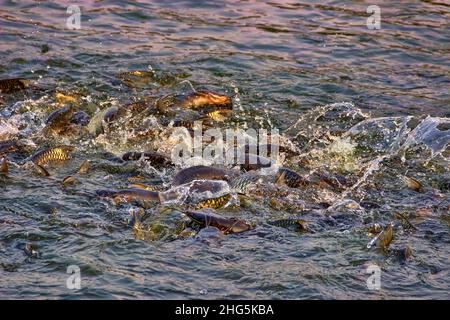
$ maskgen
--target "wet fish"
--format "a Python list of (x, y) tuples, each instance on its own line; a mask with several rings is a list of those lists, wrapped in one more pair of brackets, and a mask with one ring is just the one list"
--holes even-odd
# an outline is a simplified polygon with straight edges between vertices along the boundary
[(119, 118), (126, 114), (126, 109), (122, 107), (112, 106), (98, 112), (92, 117), (87, 126), (88, 133), (92, 135), (96, 136), (105, 132), (107, 132), (111, 124)]
[(344, 176), (335, 174), (330, 174), (332, 173), (321, 171), (316, 172), (316, 174), (320, 179), (320, 180), (324, 182), (333, 188), (337, 190), (343, 190), (348, 187), (351, 186), (351, 182), (348, 181)]
[(13, 78), (11, 79), (4, 79), (0, 80), (0, 93), (11, 93), (22, 90), (26, 89), (31, 81), (29, 80), (24, 79), (20, 78)]
[(0, 173), (4, 174), (8, 173), (8, 164), (6, 158), (5, 159), (4, 157), (0, 159)]
[(177, 173), (174, 177), (172, 181), (172, 186), (176, 186), (184, 184), (196, 180), (223, 180), (227, 181), (229, 178), (230, 172), (229, 170), (208, 166), (198, 165), (200, 166), (193, 166), (182, 170)]
[(372, 236), (380, 234), (382, 231), (383, 230), (381, 225), (377, 223), (375, 223), (369, 227), (368, 232), (369, 236)]
[(187, 108), (190, 108), (198, 110), (210, 106), (214, 106), (215, 108), (226, 109), (232, 109), (232, 101), (230, 97), (216, 93), (208, 91), (203, 90), (199, 90), (185, 96), (182, 101), (182, 105)]
[(40, 175), (47, 177), (51, 175), (50, 174), (43, 166), (35, 164), (34, 167), (35, 171)]
[(71, 158), (70, 153), (74, 150), (73, 146), (62, 145), (64, 146), (53, 147), (39, 151), (32, 156), (31, 160), (34, 164), (42, 166), (48, 163), (55, 162), (65, 161)]
[(72, 123), (78, 125), (83, 126), (83, 127), (88, 125), (91, 119), (89, 115), (85, 112), (83, 111), (79, 111), (75, 113), (74, 113), (71, 119), (70, 118), (70, 123)]
[(65, 186), (73, 184), (76, 182), (76, 178), (73, 176), (69, 176), (65, 177), (62, 181), (62, 184)]
[(284, 184), (291, 188), (295, 188), (304, 187), (308, 185), (309, 184), (308, 180), (307, 180), (294, 171), (291, 170), (286, 168), (280, 168), (278, 171), (276, 178), (276, 183), (279, 184)]
[(138, 189), (142, 189), (150, 191), (161, 191), (165, 189), (165, 187), (161, 185), (149, 185), (141, 183), (140, 183), (129, 184), (128, 188)]
[(399, 249), (395, 249), (394, 251), (394, 255), (402, 262), (404, 262), (409, 259), (412, 255), (412, 251), (411, 247), (407, 245), (406, 247)]
[(40, 258), (41, 255), (40, 254), (36, 249), (35, 245), (34, 245), (30, 243), (26, 243), (24, 250), (25, 254), (33, 258)]
[(292, 218), (288, 219), (283, 219), (267, 222), (270, 224), (279, 227), (287, 228), (294, 227), (298, 230), (303, 230), (301, 231), (307, 230), (307, 224), (305, 220), (297, 218)]
[(131, 189), (113, 190), (97, 190), (97, 195), (101, 197), (111, 198), (118, 202), (129, 202), (134, 200), (149, 201), (155, 201), (159, 202), (159, 193), (154, 191), (148, 191), (143, 189), (135, 188), (129, 188)]
[(246, 194), (247, 192), (247, 187), (252, 184), (256, 182), (260, 179), (260, 175), (255, 175), (245, 174), (240, 176), (239, 176), (234, 179), (232, 179), (230, 183), (230, 187), (236, 192), (240, 193), (241, 194)]
[(187, 227), (178, 235), (179, 240), (180, 239), (185, 239), (190, 238), (196, 235), (197, 232), (194, 229)]
[(133, 115), (143, 111), (149, 108), (155, 100), (153, 97), (144, 97), (143, 100), (131, 102), (125, 105), (124, 108), (130, 111)]
[(64, 92), (58, 91), (54, 94), (55, 101), (60, 104), (79, 104), (81, 100), (82, 94), (81, 92), (72, 91), (68, 92)]
[(155, 106), (156, 110), (160, 113), (166, 113), (172, 107), (173, 107), (177, 100), (177, 95), (173, 93), (171, 93), (159, 98), (155, 102)]
[(51, 131), (56, 133), (60, 133), (66, 130), (74, 113), (74, 110), (72, 106), (65, 106), (54, 111), (48, 116), (45, 122), (47, 124), (43, 130), (47, 132)]
[(159, 113), (177, 115), (175, 114), (183, 113), (183, 109), (189, 109), (194, 110), (200, 114), (209, 118), (215, 121), (223, 121), (232, 114), (232, 101), (230, 97), (204, 90), (200, 90), (185, 95), (175, 94), (169, 94), (158, 99), (155, 103), (155, 108)]
[(360, 204), (361, 208), (362, 206), (363, 208), (368, 210), (380, 208), (380, 205), (374, 202), (368, 201), (361, 201)]
[(122, 160), (127, 161), (136, 161), (142, 159), (149, 162), (153, 165), (164, 166), (172, 166), (173, 164), (170, 158), (162, 154), (155, 152), (127, 152), (122, 156)]
[(240, 164), (242, 170), (249, 171), (262, 169), (260, 168), (266, 168), (271, 167), (274, 163), (271, 159), (253, 154), (252, 154), (247, 153), (242, 156), (243, 157), (242, 159), (238, 159), (239, 162), (244, 162)]
[(106, 109), (102, 119), (105, 123), (110, 123), (114, 121), (120, 116), (120, 112), (121, 110), (119, 107), (113, 106)]
[(232, 112), (232, 110), (230, 109), (218, 109), (220, 110), (216, 110), (204, 113), (207, 115), (205, 116), (207, 116), (213, 120), (218, 122), (222, 122), (229, 118), (231, 116)]
[(379, 248), (384, 251), (388, 251), (387, 250), (393, 238), (393, 223), (390, 223), (385, 227), (383, 231), (382, 231), (367, 244), (367, 249), (371, 248), (375, 242)]
[(19, 147), (16, 141), (8, 140), (10, 141), (1, 141), (0, 144), (0, 155), (4, 155), (5, 154), (14, 152), (19, 150)]
[(251, 225), (244, 220), (239, 219), (235, 218), (229, 218), (221, 216), (213, 212), (209, 211), (184, 211), (185, 214), (191, 219), (203, 227), (210, 226), (216, 227), (220, 230), (226, 234), (233, 233), (238, 233), (246, 231), (251, 229)]
[(216, 209), (220, 208), (224, 206), (228, 203), (231, 198), (231, 194), (227, 194), (220, 197), (208, 199), (200, 202), (195, 206), (197, 209), (206, 208), (211, 208)]
[(413, 225), (412, 225), (408, 218), (407, 219), (406, 215), (398, 212), (397, 211), (394, 215), (395, 218), (401, 221), (404, 226), (406, 226), (406, 228), (414, 229), (415, 230), (419, 230)]
[(79, 174), (86, 174), (90, 169), (91, 165), (89, 160), (85, 160), (81, 165), (78, 171)]
[(421, 192), (423, 191), (423, 187), (421, 183), (417, 180), (413, 178), (405, 176), (402, 176), (402, 179), (404, 183), (408, 188), (417, 192)]
[(139, 87), (143, 87), (147, 86), (151, 83), (157, 83), (160, 85), (168, 85), (173, 83), (177, 80), (176, 76), (169, 73), (164, 73), (162, 74), (153, 70), (135, 70), (119, 73), (118, 77), (126, 86), (134, 88)]

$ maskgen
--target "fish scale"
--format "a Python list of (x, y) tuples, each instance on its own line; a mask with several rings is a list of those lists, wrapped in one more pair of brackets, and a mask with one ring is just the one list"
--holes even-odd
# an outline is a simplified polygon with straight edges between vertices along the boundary
[(70, 146), (59, 146), (61, 147), (56, 147), (47, 149), (40, 151), (39, 152), (32, 156), (31, 161), (37, 165), (44, 165), (51, 162), (65, 161), (70, 159), (71, 157), (70, 153), (74, 148)]
[(196, 207), (200, 209), (201, 208), (212, 208), (217, 209), (222, 207), (230, 200), (231, 196), (232, 195), (226, 194), (228, 195), (220, 196), (222, 197), (208, 199), (200, 202)]

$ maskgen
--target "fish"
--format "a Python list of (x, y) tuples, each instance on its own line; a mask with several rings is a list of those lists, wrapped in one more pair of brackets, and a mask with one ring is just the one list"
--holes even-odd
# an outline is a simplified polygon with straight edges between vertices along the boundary
[(408, 245), (407, 245), (403, 248), (394, 250), (394, 254), (398, 260), (399, 259), (402, 262), (404, 262), (409, 259), (412, 255), (412, 250), (410, 246)]
[(61, 133), (66, 130), (74, 113), (74, 110), (72, 106), (65, 106), (54, 111), (49, 115), (45, 121), (46, 125), (44, 128), (44, 133), (50, 132)]
[(35, 164), (34, 167), (35, 171), (40, 175), (47, 177), (51, 175), (50, 174), (43, 166)]
[(41, 254), (37, 251), (35, 245), (34, 245), (30, 243), (26, 243), (24, 247), (24, 250), (25, 254), (33, 258), (40, 258)]
[(408, 188), (417, 192), (421, 192), (423, 191), (423, 187), (421, 183), (417, 180), (413, 178), (405, 176), (403, 176), (401, 177), (404, 183)]
[(18, 78), (14, 78), (10, 79), (1, 79), (0, 82), (0, 93), (12, 93), (18, 91), (20, 91), (26, 89), (29, 85), (31, 81), (26, 79)]
[(196, 231), (194, 229), (187, 227), (178, 235), (179, 240), (180, 239), (184, 239), (191, 238), (196, 235)]
[(141, 189), (142, 189), (150, 191), (160, 191), (165, 189), (165, 187), (161, 185), (149, 185), (141, 183), (140, 183), (129, 184), (128, 188)]
[(161, 97), (155, 101), (155, 108), (158, 113), (167, 113), (169, 109), (175, 105), (177, 99), (177, 95), (173, 93)]
[(149, 162), (153, 165), (164, 166), (164, 167), (169, 166), (173, 166), (173, 164), (170, 158), (162, 154), (155, 152), (127, 152), (122, 156), (122, 160), (127, 161), (136, 161), (142, 159)]
[(249, 153), (244, 153), (246, 154), (241, 154), (237, 160), (239, 162), (241, 169), (247, 171), (258, 170), (262, 168), (266, 168), (271, 167), (274, 163), (271, 159), (253, 154)]
[(198, 110), (210, 106), (214, 106), (215, 108), (226, 109), (232, 109), (232, 101), (230, 97), (216, 93), (208, 91), (202, 90), (198, 90), (187, 95), (183, 98), (181, 103), (183, 107), (188, 108), (194, 109)]
[(172, 186), (176, 186), (191, 182), (195, 180), (222, 180), (227, 181), (231, 175), (229, 170), (208, 166), (199, 165), (197, 166), (193, 166), (182, 170), (177, 173), (174, 177), (172, 181)]
[(134, 101), (129, 103), (124, 106), (124, 108), (128, 110), (134, 115), (139, 113), (149, 108), (154, 102), (154, 98), (152, 97), (146, 97), (142, 99), (144, 100)]
[(382, 226), (380, 224), (376, 223), (372, 225), (368, 228), (368, 232), (369, 236), (371, 236), (378, 235), (382, 230)]
[(70, 118), (70, 123), (82, 126), (84, 127), (88, 125), (91, 119), (89, 115), (85, 112), (83, 111), (79, 111), (75, 113), (74, 113), (71, 119)]
[(65, 161), (71, 159), (70, 153), (75, 149), (73, 146), (63, 145), (61, 146), (53, 147), (39, 151), (31, 157), (31, 161), (35, 164), (41, 166), (53, 162), (58, 162)]
[(287, 228), (294, 227), (298, 230), (302, 230), (303, 231), (308, 229), (306, 221), (302, 219), (298, 218), (290, 218), (288, 219), (283, 219), (267, 222), (271, 225), (273, 225), (279, 227)]
[(82, 92), (72, 91), (63, 92), (59, 91), (56, 91), (54, 95), (55, 102), (59, 104), (71, 104), (76, 105), (80, 104), (81, 101), (83, 96)]
[(206, 116), (217, 122), (222, 122), (229, 118), (232, 113), (232, 110), (226, 109), (221, 109), (219, 110), (213, 110), (215, 111), (206, 112)]
[(155, 103), (155, 108), (158, 113), (165, 114), (170, 114), (174, 115), (183, 114), (188, 110), (193, 110), (202, 115), (212, 120), (219, 122), (226, 120), (232, 113), (233, 107), (231, 98), (227, 96), (204, 90), (200, 90), (185, 94), (176, 94), (172, 93), (159, 98)]
[(252, 184), (257, 182), (261, 177), (260, 175), (247, 173), (247, 174), (242, 175), (235, 178), (230, 181), (229, 184), (232, 190), (240, 194), (246, 194), (248, 186)]
[(87, 125), (87, 129), (90, 135), (94, 136), (98, 136), (100, 134), (107, 132), (111, 124), (119, 118), (126, 114), (127, 109), (123, 107), (112, 106), (105, 109), (101, 110), (92, 117)]
[(84, 174), (88, 173), (88, 172), (90, 169), (91, 165), (89, 160), (85, 160), (80, 166), (80, 167), (78, 171), (79, 174)]
[(230, 218), (221, 216), (213, 212), (209, 211), (196, 211), (186, 210), (188, 211), (183, 211), (190, 219), (199, 224), (203, 227), (210, 226), (216, 227), (220, 230), (225, 234), (238, 233), (250, 230), (252, 226), (244, 220), (235, 218), (234, 217)]
[(19, 150), (19, 147), (16, 141), (8, 140), (10, 141), (1, 141), (0, 144), (0, 155), (2, 155), (15, 152)]
[(392, 241), (393, 237), (393, 228), (392, 224), (388, 224), (388, 225), (379, 236), (377, 242), (377, 246), (383, 250), (384, 251), (386, 251)]
[(341, 191), (350, 186), (351, 186), (351, 182), (347, 180), (344, 176), (335, 174), (330, 174), (332, 173), (321, 171), (316, 172), (316, 174), (320, 179), (322, 181), (329, 185), (331, 187), (337, 190)]
[(121, 109), (119, 107), (113, 106), (106, 109), (102, 119), (104, 123), (110, 123), (114, 121), (120, 116), (120, 112), (119, 112)]
[(67, 185), (74, 184), (76, 182), (76, 178), (73, 176), (69, 176), (65, 177), (62, 181), (62, 183), (65, 187)]
[(178, 79), (174, 75), (167, 73), (162, 74), (158, 73), (153, 70), (135, 70), (119, 73), (118, 77), (124, 84), (131, 88), (142, 87), (148, 86), (151, 83), (157, 83), (161, 85), (168, 85), (174, 83)]
[(393, 238), (393, 223), (390, 223), (385, 227), (383, 231), (382, 231), (367, 244), (367, 248), (369, 249), (376, 243), (379, 248), (383, 251), (387, 251), (388, 248)]
[(216, 209), (220, 208), (224, 206), (228, 203), (231, 198), (231, 194), (228, 194), (215, 198), (208, 199), (200, 202), (195, 206), (197, 209), (206, 208), (212, 208)]
[(130, 189), (114, 190), (97, 190), (96, 193), (99, 197), (112, 198), (116, 203), (125, 202), (129, 202), (134, 200), (149, 201), (154, 201), (158, 202), (160, 201), (158, 192), (152, 191), (136, 188), (128, 188)]
[(286, 168), (280, 168), (278, 171), (276, 178), (276, 183), (279, 184), (284, 184), (291, 188), (295, 188), (304, 187), (308, 185), (309, 181), (304, 178), (294, 171), (291, 170)]
[(406, 228), (417, 230), (418, 230), (415, 226), (411, 224), (411, 223), (406, 216), (407, 215), (397, 212), (394, 215), (394, 217), (402, 222), (402, 224), (406, 226)]
[(0, 173), (3, 174), (9, 173), (8, 172), (8, 164), (6, 158), (4, 158), (4, 157), (0, 159)]

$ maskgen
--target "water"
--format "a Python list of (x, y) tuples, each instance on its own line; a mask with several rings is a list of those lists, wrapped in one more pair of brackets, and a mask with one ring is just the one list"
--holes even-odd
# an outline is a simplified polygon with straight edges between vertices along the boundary
[[(105, 150), (116, 155), (132, 150), (170, 150), (164, 139), (138, 139), (127, 133), (127, 120), (94, 139), (57, 138), (53, 141), (74, 143), (79, 149), (74, 159), (63, 165), (49, 168), (52, 176), (44, 178), (11, 163), (9, 176), (0, 176), (0, 296), (7, 298), (171, 298), (326, 299), (449, 298), (449, 159), (448, 140), (450, 52), (449, 6), (444, 2), (405, 2), (393, 6), (381, 3), (381, 30), (369, 30), (366, 25), (368, 2), (326, 1), (315, 2), (161, 1), (130, 3), (122, 1), (82, 1), (81, 6), (81, 30), (67, 30), (67, 9), (71, 2), (2, 1), (0, 8), (0, 78), (25, 77), (43, 90), (3, 97), (0, 112), (0, 140), (17, 137), (28, 146), (26, 154), (13, 156), (11, 160), (20, 163), (35, 149), (49, 141), (38, 137), (48, 113), (56, 108), (53, 89), (80, 91), (82, 109), (92, 116), (97, 110), (129, 102), (139, 97), (205, 88), (233, 96), (235, 114), (231, 124), (280, 128), (302, 153), (284, 164), (310, 177), (320, 168), (343, 175), (352, 182), (343, 190), (289, 190), (283, 198), (255, 196), (258, 201), (240, 202), (240, 209), (224, 209), (223, 214), (246, 219), (257, 225), (253, 230), (240, 234), (217, 237), (206, 232), (194, 239), (150, 241), (140, 240), (127, 223), (134, 205), (115, 205), (94, 196), (97, 189), (127, 187), (129, 176), (144, 175), (148, 182), (168, 184), (175, 170), (168, 168), (154, 168), (140, 163), (119, 169), (106, 160)], [(418, 230), (397, 229), (388, 254), (365, 247), (371, 239), (366, 229), (372, 223), (388, 224), (396, 211), (407, 213)], [(268, 220), (301, 215), (310, 221), (315, 232), (301, 233), (269, 225)], [(130, 88), (121, 84), (118, 74), (132, 70), (153, 71), (155, 76)], [(61, 179), (75, 172), (86, 157), (96, 165), (90, 173), (77, 176), (78, 183), (62, 188)], [(371, 263), (381, 267), (381, 290), (368, 290), (366, 269)], [(77, 265), (81, 270), (81, 290), (69, 290), (66, 285), (68, 265)], [(402, 176), (417, 178), (425, 187), (421, 193), (404, 186)], [(396, 258), (394, 251), (409, 245), (414, 255), (405, 261)], [(148, 208), (160, 220), (166, 213)], [(326, 209), (317, 208), (322, 201), (332, 205)], [(148, 127), (156, 128), (155, 119), (148, 119)], [(309, 209), (306, 214), (292, 204)], [(36, 252), (25, 249), (30, 243)], [(328, 105), (345, 101), (349, 104)]]

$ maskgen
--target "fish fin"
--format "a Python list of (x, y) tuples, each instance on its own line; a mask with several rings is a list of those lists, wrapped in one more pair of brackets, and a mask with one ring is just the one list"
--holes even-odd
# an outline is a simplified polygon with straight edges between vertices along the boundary
[(4, 158), (4, 157), (0, 159), (0, 173), (6, 174), (7, 172), (8, 174), (8, 164), (6, 158)]

